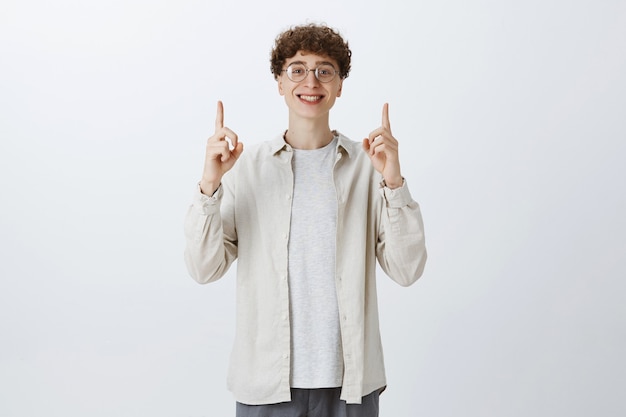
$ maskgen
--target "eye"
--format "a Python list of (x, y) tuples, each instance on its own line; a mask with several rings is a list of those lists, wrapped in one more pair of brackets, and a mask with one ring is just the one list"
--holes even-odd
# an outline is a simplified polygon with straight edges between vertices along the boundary
[(329, 80), (333, 78), (335, 74), (335, 68), (329, 65), (321, 65), (317, 70), (318, 75), (321, 79), (325, 80)]
[(295, 75), (300, 75), (305, 73), (306, 69), (301, 65), (294, 65), (290, 66), (291, 73)]

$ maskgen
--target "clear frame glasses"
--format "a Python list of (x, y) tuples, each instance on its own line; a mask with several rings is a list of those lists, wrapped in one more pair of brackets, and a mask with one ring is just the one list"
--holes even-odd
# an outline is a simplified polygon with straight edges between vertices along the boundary
[(322, 64), (314, 69), (309, 69), (302, 63), (293, 63), (288, 66), (286, 70), (281, 71), (286, 72), (289, 79), (294, 82), (302, 82), (307, 76), (310, 71), (314, 72), (315, 76), (320, 82), (325, 83), (331, 82), (336, 76), (338, 72), (331, 64)]

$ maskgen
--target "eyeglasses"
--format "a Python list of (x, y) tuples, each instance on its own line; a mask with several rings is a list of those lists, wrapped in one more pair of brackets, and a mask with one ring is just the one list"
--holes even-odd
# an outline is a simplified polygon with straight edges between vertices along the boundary
[(303, 63), (293, 63), (288, 66), (286, 70), (281, 71), (286, 72), (289, 79), (294, 82), (301, 82), (307, 77), (309, 72), (313, 71), (316, 77), (320, 82), (325, 83), (331, 82), (335, 78), (338, 73), (332, 65), (328, 64), (322, 64), (314, 69), (308, 69)]

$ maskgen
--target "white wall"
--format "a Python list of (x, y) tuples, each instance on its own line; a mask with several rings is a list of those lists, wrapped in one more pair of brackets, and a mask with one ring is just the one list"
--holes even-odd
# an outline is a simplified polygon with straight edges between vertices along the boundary
[(234, 270), (220, 282), (200, 287), (187, 275), (183, 263), (182, 220), (201, 170), (205, 139), (212, 133), (216, 100), (224, 100), (226, 122), (247, 144), (271, 138), (286, 127), (286, 110), (269, 70), (269, 52), (275, 36), (291, 24), (325, 21), (347, 36), (354, 54), (353, 69), (332, 115), (332, 126), (358, 141), (380, 124), (381, 105), (388, 100), (393, 133), (399, 139), (404, 173), (423, 212), (430, 258), (423, 278), (407, 290), (380, 275), (380, 305), (389, 387), (383, 396), (381, 416), (623, 416), (626, 411), (622, 396), (626, 385), (625, 235), (626, 73), (626, 5), (620, 1), (362, 1), (287, 2), (111, 0), (104, 2), (3, 0), (0, 15), (0, 416), (187, 416), (233, 416), (233, 398), (225, 388), (226, 367), (233, 334)]

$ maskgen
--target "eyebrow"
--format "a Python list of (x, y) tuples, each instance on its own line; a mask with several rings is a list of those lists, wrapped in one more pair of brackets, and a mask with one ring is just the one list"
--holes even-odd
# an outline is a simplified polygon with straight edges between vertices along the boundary
[[(318, 66), (323, 64), (327, 64), (330, 65), (334, 67), (334, 66), (331, 62), (327, 61), (317, 61), (314, 63)], [(288, 64), (288, 65), (295, 64), (302, 64), (306, 66), (307, 63), (303, 61), (299, 60), (295, 61), (293, 61)]]

